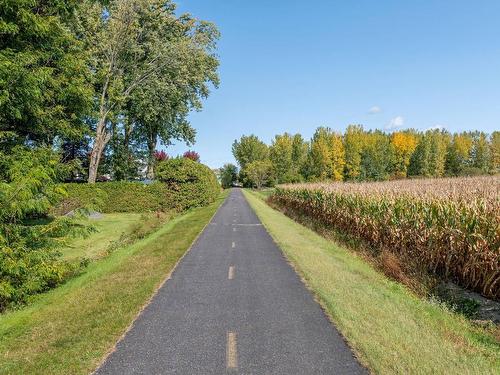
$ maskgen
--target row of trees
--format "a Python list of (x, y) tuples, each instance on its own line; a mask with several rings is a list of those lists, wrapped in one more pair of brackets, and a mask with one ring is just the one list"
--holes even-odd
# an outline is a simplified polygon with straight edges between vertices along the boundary
[(365, 131), (361, 125), (350, 125), (343, 134), (326, 127), (317, 128), (311, 140), (306, 142), (300, 134), (292, 135), (288, 133), (276, 135), (269, 146), (254, 135), (242, 136), (240, 140), (235, 140), (232, 146), (233, 154), (240, 167), (239, 179), (247, 185), (259, 187), (276, 183), (287, 183), (304, 181), (347, 180), (353, 181), (382, 180), (415, 176), (435, 177), (500, 173), (500, 132), (496, 131), (489, 135), (479, 131), (456, 133), (452, 134), (444, 130), (429, 130), (424, 132), (409, 130), (387, 133), (377, 130)]
[(210, 85), (218, 86), (218, 60), (214, 50), (219, 34), (214, 24), (198, 20), (189, 15), (176, 16), (174, 3), (169, 0), (108, 0), (28, 1), (6, 0), (0, 8), (0, 138), (0, 153), (9, 154), (18, 145), (33, 149), (43, 147), (60, 152), (65, 162), (78, 161), (87, 175), (90, 183), (95, 182), (99, 174), (111, 173), (115, 179), (127, 179), (135, 176), (141, 161), (146, 165), (149, 177), (153, 175), (154, 153), (158, 142), (167, 145), (177, 139), (192, 145), (195, 138), (195, 131), (186, 119), (189, 111), (201, 109), (203, 99), (208, 97)]

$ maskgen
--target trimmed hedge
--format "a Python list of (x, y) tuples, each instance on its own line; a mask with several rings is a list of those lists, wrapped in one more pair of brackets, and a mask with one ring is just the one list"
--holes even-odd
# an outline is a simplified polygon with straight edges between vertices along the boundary
[(107, 182), (92, 184), (79, 184), (71, 183), (62, 185), (69, 195), (51, 212), (56, 215), (63, 215), (75, 209), (85, 207), (104, 213), (123, 212), (172, 211), (170, 210), (182, 211), (194, 207), (207, 205), (215, 200), (220, 193), (220, 187), (214, 174), (206, 165), (187, 159), (173, 159), (158, 163), (157, 174), (160, 181), (148, 185), (137, 182)]

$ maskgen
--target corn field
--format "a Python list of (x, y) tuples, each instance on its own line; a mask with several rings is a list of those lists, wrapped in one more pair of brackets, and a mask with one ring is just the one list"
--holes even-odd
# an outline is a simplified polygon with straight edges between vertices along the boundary
[(500, 176), (481, 177), (409, 180), (366, 183), (334, 183), (279, 185), (270, 199), (279, 206), (299, 214), (314, 218), (327, 226), (361, 239), (373, 247), (387, 249), (395, 254), (414, 259), (426, 267), (428, 271), (447, 280), (452, 280), (465, 288), (477, 291), (489, 298), (500, 300)]

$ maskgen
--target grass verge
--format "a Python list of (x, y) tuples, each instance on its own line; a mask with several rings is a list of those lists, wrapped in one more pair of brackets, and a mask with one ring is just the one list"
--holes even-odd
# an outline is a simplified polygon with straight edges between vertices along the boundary
[(356, 255), (326, 239), (268, 206), (258, 193), (243, 191), (248, 201), (281, 249), (315, 295), (331, 319), (342, 333), (362, 363), (376, 373), (455, 374), (498, 374), (500, 367), (500, 344), (487, 329), (474, 326), (462, 316), (452, 313), (442, 306), (418, 298), (404, 286), (388, 279)]
[(96, 231), (85, 238), (79, 238), (71, 241), (62, 251), (62, 259), (70, 261), (83, 257), (91, 259), (98, 258), (101, 254), (106, 252), (107, 248), (113, 243), (120, 240), (120, 238), (127, 235), (133, 231), (137, 225), (141, 223), (142, 214), (130, 213), (111, 213), (109, 214), (103, 214), (102, 218), (95, 220), (90, 220), (90, 222), (96, 230)]
[(10, 312), (0, 316), (0, 374), (86, 374), (93, 371), (127, 328), (147, 301), (172, 269), (213, 215), (225, 197), (225, 195), (209, 206), (193, 210), (172, 220), (151, 235), (129, 246), (119, 249), (108, 256), (90, 265), (82, 275), (70, 280), (65, 284), (43, 295), (32, 304), (24, 309)]

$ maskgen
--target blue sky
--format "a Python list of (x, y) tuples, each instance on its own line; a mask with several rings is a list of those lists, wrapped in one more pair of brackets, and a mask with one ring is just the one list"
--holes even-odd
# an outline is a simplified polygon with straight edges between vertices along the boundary
[[(308, 139), (317, 127), (323, 125), (342, 132), (348, 124), (363, 124), (365, 128), (392, 129), (409, 128), (425, 129), (439, 125), (453, 131), (478, 129), (489, 132), (500, 129), (500, 0), (430, 0), (412, 1), (390, 0), (295, 1), (291, 0), (180, 0), (178, 12), (188, 12), (199, 18), (215, 22), (222, 34), (218, 48), (221, 84), (205, 103), (203, 111), (190, 116), (191, 123), (198, 130), (197, 143), (190, 148), (199, 152), (203, 162), (214, 168), (233, 161), (231, 143), (244, 134), (256, 134), (268, 144), (277, 133), (299, 132)], [(184, 152), (189, 147), (179, 142), (166, 150), (172, 155)]]

